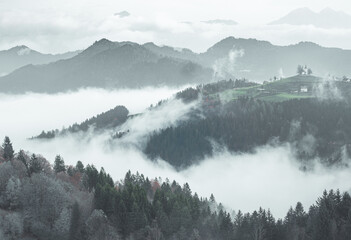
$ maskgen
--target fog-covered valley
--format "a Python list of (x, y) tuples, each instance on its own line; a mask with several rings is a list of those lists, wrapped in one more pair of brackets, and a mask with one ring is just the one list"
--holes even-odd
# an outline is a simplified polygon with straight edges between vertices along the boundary
[[(39, 133), (43, 130), (66, 127), (76, 122), (80, 122), (88, 118), (110, 109), (118, 105), (125, 105), (129, 110), (131, 114), (136, 114), (142, 112), (152, 104), (156, 103), (162, 99), (166, 99), (174, 94), (182, 88), (165, 88), (126, 89), (122, 90), (86, 89), (72, 92), (55, 94), (42, 94), (30, 93), (19, 95), (1, 94), (1, 110), (7, 113), (8, 117), (1, 117), (1, 125), (4, 126), (1, 130), (1, 135), (8, 134), (16, 141), (22, 141)], [(34, 108), (29, 106), (38, 106)]]
[[(29, 152), (41, 155), (53, 164), (56, 155), (60, 154), (64, 158), (66, 165), (74, 165), (79, 160), (86, 164), (93, 164), (98, 168), (103, 167), (116, 180), (122, 179), (128, 170), (141, 173), (150, 178), (159, 177), (175, 180), (182, 184), (187, 183), (201, 196), (208, 197), (213, 193), (219, 202), (223, 203), (226, 208), (236, 211), (250, 212), (260, 207), (271, 210), (276, 217), (284, 217), (289, 207), (300, 201), (306, 207), (311, 206), (324, 189), (339, 189), (343, 191), (351, 190), (349, 185), (351, 169), (347, 167), (335, 167), (329, 168), (320, 164), (318, 160), (313, 161), (313, 167), (307, 171), (303, 171), (301, 162), (297, 160), (293, 150), (289, 144), (280, 145), (270, 144), (257, 148), (253, 153), (231, 153), (222, 148), (216, 150), (213, 156), (205, 157), (205, 160), (184, 170), (179, 171), (161, 159), (154, 161), (146, 157), (142, 150), (149, 135), (156, 131), (172, 126), (177, 126), (178, 122), (187, 118), (187, 113), (197, 106), (198, 102), (187, 104), (179, 100), (174, 99), (174, 94), (181, 89), (157, 88), (145, 88), (147, 89), (110, 91), (98, 89), (86, 89), (74, 92), (51, 95), (30, 93), (23, 95), (1, 95), (0, 111), (7, 113), (0, 119), (1, 134), (10, 136), (16, 151), (22, 149)], [(129, 120), (118, 129), (130, 130), (130, 134), (123, 138), (111, 142), (111, 129), (95, 134), (91, 130), (85, 133), (81, 132), (58, 137), (54, 139), (38, 139), (30, 140), (29, 138), (38, 134), (43, 130), (60, 128), (78, 122), (121, 104), (127, 106), (131, 114), (144, 113)], [(170, 100), (155, 110), (147, 110), (151, 104), (155, 105), (161, 98)]]

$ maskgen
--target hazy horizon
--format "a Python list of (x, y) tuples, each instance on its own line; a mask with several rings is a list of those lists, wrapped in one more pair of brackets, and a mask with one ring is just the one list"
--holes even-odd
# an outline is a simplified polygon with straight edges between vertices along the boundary
[[(332, 2), (326, 1), (283, 1), (271, 0), (263, 1), (253, 0), (242, 3), (233, 2), (229, 4), (223, 0), (215, 3), (208, 1), (201, 3), (201, 11), (196, 11), (201, 2), (196, 1), (189, 2), (181, 1), (176, 3), (156, 0), (145, 2), (135, 0), (131, 1), (118, 3), (110, 0), (106, 0), (96, 5), (93, 1), (77, 1), (59, 4), (57, 0), (45, 1), (34, 5), (22, 0), (4, 1), (0, 3), (0, 28), (2, 35), (0, 42), (0, 49), (6, 49), (18, 45), (24, 45), (44, 53), (59, 53), (83, 49), (87, 47), (97, 40), (105, 38), (115, 41), (133, 41), (138, 43), (153, 42), (160, 45), (169, 45), (175, 47), (188, 48), (196, 52), (204, 52), (208, 48), (225, 37), (232, 36), (239, 38), (255, 38), (269, 41), (277, 45), (284, 45), (295, 44), (301, 41), (311, 41), (326, 47), (336, 47), (346, 49), (351, 49), (351, 42), (347, 40), (351, 38), (351, 29), (326, 29), (310, 26), (269, 25), (267, 24), (282, 17), (296, 9), (306, 7), (317, 12), (329, 7), (335, 10), (351, 14), (351, 4), (341, 0)], [(234, 21), (239, 24), (213, 24), (207, 22), (215, 19)], [(266, 4), (275, 7), (266, 8)]]

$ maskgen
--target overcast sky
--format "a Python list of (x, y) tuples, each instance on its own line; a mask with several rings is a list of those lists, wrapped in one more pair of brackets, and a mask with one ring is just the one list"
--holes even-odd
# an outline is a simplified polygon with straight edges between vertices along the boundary
[[(234, 1), (218, 0), (214, 1), (200, 0), (123, 0), (31, 0), (0, 0), (0, 49), (5, 49), (17, 45), (24, 44), (39, 51), (55, 53), (85, 48), (97, 40), (103, 37), (116, 41), (130, 40), (141, 43), (153, 41), (159, 44), (166, 44), (178, 47), (188, 47), (197, 52), (204, 51), (214, 43), (228, 36), (242, 37), (246, 38), (250, 37), (270, 41), (275, 44), (284, 45), (305, 41), (313, 41), (325, 46), (332, 46), (351, 49), (351, 29), (322, 29), (309, 26), (305, 27), (269, 26), (268, 23), (285, 15), (296, 8), (307, 7), (315, 11), (319, 11), (328, 7), (351, 14), (351, 4), (349, 0), (256, 0)], [(237, 25), (208, 24), (201, 22), (213, 19), (229, 19), (241, 23)], [(122, 17), (115, 14), (126, 10), (130, 15), (126, 17)]]

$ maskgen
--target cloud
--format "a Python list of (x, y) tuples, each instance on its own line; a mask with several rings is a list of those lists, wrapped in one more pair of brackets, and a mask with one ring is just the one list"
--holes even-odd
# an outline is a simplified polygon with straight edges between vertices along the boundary
[(30, 93), (23, 95), (14, 95), (0, 94), (0, 112), (7, 113), (0, 118), (0, 136), (10, 135), (14, 142), (21, 142), (27, 138), (38, 134), (43, 130), (60, 129), (64, 126), (68, 126), (76, 122), (81, 122), (86, 119), (106, 111), (119, 105), (123, 105), (127, 107), (131, 114), (139, 113), (143, 111), (152, 104), (156, 103), (161, 99), (166, 99), (171, 96), (179, 90), (178, 88), (170, 88), (165, 87), (161, 88), (127, 89), (111, 91), (100, 89), (82, 89), (76, 92), (61, 93), (52, 95), (46, 94), (38, 94)]
[(229, 51), (227, 56), (223, 58), (216, 60), (212, 67), (214, 73), (213, 78), (216, 79), (225, 79), (229, 77), (229, 78), (236, 75), (237, 71), (236, 67), (238, 59), (244, 56), (246, 54), (245, 53), (244, 49), (236, 49), (234, 45), (230, 51)]
[(239, 24), (237, 22), (233, 20), (223, 19), (217, 19), (213, 20), (202, 21), (203, 23), (212, 24), (216, 24), (231, 25), (235, 25)]
[(67, 164), (75, 164), (78, 159), (87, 164), (93, 164), (99, 168), (104, 167), (106, 171), (112, 175), (115, 180), (122, 179), (128, 170), (141, 173), (150, 178), (159, 177), (166, 179), (175, 180), (183, 184), (188, 181), (193, 191), (204, 197), (209, 197), (212, 192), (218, 201), (223, 203), (225, 207), (235, 210), (241, 210), (245, 212), (256, 210), (260, 207), (269, 208), (276, 217), (284, 217), (289, 207), (295, 205), (298, 201), (302, 202), (306, 209), (320, 196), (324, 189), (334, 189), (339, 188), (343, 191), (350, 190), (349, 184), (351, 177), (351, 172), (350, 168), (328, 170), (316, 163), (313, 170), (306, 172), (300, 171), (300, 166), (293, 156), (289, 145), (277, 147), (268, 146), (257, 149), (254, 154), (231, 154), (227, 152), (218, 153), (214, 156), (206, 159), (198, 165), (181, 172), (177, 172), (167, 163), (161, 160), (154, 162), (147, 159), (139, 149), (132, 145), (117, 144), (112, 147), (107, 147), (108, 135), (102, 134), (91, 139), (83, 138), (79, 135), (60, 138), (47, 142), (30, 142), (25, 145), (34, 152), (44, 154), (52, 163), (56, 154), (62, 154)]
[(280, 68), (278, 72), (278, 76), (281, 80), (281, 78), (285, 78), (285, 77), (284, 73), (283, 68)]
[(344, 98), (341, 93), (337, 86), (336, 87), (335, 80), (330, 76), (323, 78), (320, 82), (314, 85), (312, 91), (314, 96), (323, 101), (327, 100), (340, 101), (344, 99)]
[(130, 13), (126, 11), (122, 11), (122, 12), (115, 13), (114, 16), (117, 16), (121, 18), (129, 17), (130, 15)]
[[(123, 138), (110, 142), (111, 131), (92, 136), (77, 134), (60, 137), (50, 141), (29, 141), (24, 139), (28, 134), (37, 133), (43, 129), (51, 129), (82, 120), (117, 105), (126, 103), (127, 107), (136, 113), (163, 98), (170, 98), (176, 90), (170, 89), (156, 89), (124, 90), (111, 92), (95, 89), (88, 89), (73, 93), (52, 95), (30, 94), (20, 96), (0, 95), (0, 112), (6, 112), (6, 116), (0, 118), (0, 135), (8, 135), (12, 138), (16, 151), (21, 148), (45, 156), (52, 163), (56, 154), (61, 154), (67, 164), (75, 164), (78, 160), (104, 168), (116, 180), (122, 179), (128, 170), (142, 173), (150, 178), (161, 176), (163, 180), (168, 179), (178, 181), (182, 184), (188, 181), (193, 191), (204, 197), (209, 197), (213, 192), (218, 202), (223, 202), (225, 206), (234, 210), (252, 211), (260, 207), (269, 208), (276, 217), (284, 217), (289, 207), (299, 201), (303, 203), (306, 209), (319, 197), (324, 189), (339, 188), (343, 191), (350, 189), (351, 173), (350, 168), (326, 169), (315, 161), (313, 170), (304, 172), (300, 170), (301, 166), (295, 158), (290, 145), (275, 146), (271, 145), (260, 147), (254, 153), (246, 154), (232, 154), (226, 151), (218, 152), (197, 165), (191, 167), (184, 171), (178, 172), (167, 163), (161, 160), (153, 162), (146, 158), (140, 148), (149, 133), (163, 127), (177, 125), (180, 120), (186, 119), (188, 111), (197, 105), (187, 105), (179, 101), (171, 101), (153, 111), (146, 111), (144, 115), (136, 116), (116, 130), (130, 129), (130, 133)], [(311, 139), (306, 135), (305, 143), (311, 143)]]
[(185, 104), (180, 100), (172, 99), (155, 108), (148, 110), (144, 111), (142, 115), (133, 118), (128, 121), (120, 127), (115, 130), (125, 131), (129, 130), (130, 131), (126, 136), (119, 140), (116, 140), (117, 144), (127, 145), (131, 144), (135, 146), (140, 146), (143, 148), (149, 134), (156, 132), (162, 128), (166, 128), (172, 126), (176, 126), (178, 122), (186, 120), (188, 117), (187, 113), (197, 105), (197, 101), (190, 104)]

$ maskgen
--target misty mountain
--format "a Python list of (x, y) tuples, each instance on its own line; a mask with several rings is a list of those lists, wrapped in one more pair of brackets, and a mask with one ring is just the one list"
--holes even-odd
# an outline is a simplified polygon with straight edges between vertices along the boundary
[(19, 69), (7, 76), (0, 78), (1, 90), (4, 92), (10, 92), (17, 93), (29, 91), (38, 92), (57, 92), (69, 90), (74, 90), (84, 87), (121, 88), (133, 88), (162, 85), (173, 86), (203, 82), (209, 79), (212, 73), (210, 69), (206, 69), (196, 63), (190, 61), (172, 57), (168, 55), (164, 56), (145, 47), (135, 43), (129, 42), (112, 42), (105, 39), (96, 42), (91, 46), (73, 58), (44, 65), (29, 65)]
[(315, 75), (322, 76), (330, 75), (339, 76), (351, 76), (351, 70), (348, 65), (351, 60), (351, 51), (335, 48), (326, 48), (310, 42), (301, 42), (295, 45), (283, 46), (277, 46), (266, 41), (229, 37), (217, 43), (203, 53), (195, 53), (188, 49), (179, 49), (167, 46), (158, 46), (152, 43), (141, 45), (131, 42), (114, 42), (104, 39), (98, 41), (75, 57), (43, 65), (28, 65), (19, 69), (8, 75), (0, 78), (0, 83), (2, 87), (0, 91), (18, 93), (30, 91), (37, 92), (47, 92), (51, 93), (78, 89), (84, 87), (117, 88), (136, 88), (148, 86), (177, 86), (187, 84), (196, 84), (231, 78), (244, 78), (259, 82), (263, 82), (275, 77), (281, 77), (285, 75), (295, 75), (298, 65), (308, 65)]
[(31, 49), (26, 46), (17, 46), (8, 50), (0, 51), (0, 77), (10, 73), (14, 70), (29, 64), (45, 64), (63, 59), (68, 59), (77, 55), (80, 51), (69, 52), (62, 54), (43, 54)]
[(341, 11), (336, 11), (330, 8), (326, 8), (319, 12), (315, 12), (307, 8), (302, 8), (294, 10), (285, 16), (269, 24), (277, 25), (278, 24), (301, 25), (312, 25), (316, 27), (329, 29), (332, 28), (336, 28), (347, 29), (351, 28), (351, 15)]
[(263, 82), (275, 77), (291, 76), (296, 74), (297, 66), (301, 64), (309, 66), (313, 71), (314, 75), (320, 76), (333, 75), (341, 77), (345, 75), (350, 77), (351, 71), (347, 63), (351, 61), (351, 51), (335, 48), (326, 48), (311, 42), (301, 42), (297, 44), (286, 46), (276, 46), (267, 41), (263, 41), (254, 39), (248, 39), (228, 37), (215, 44), (203, 53), (197, 54), (189, 50), (185, 49), (178, 51), (171, 47), (159, 47), (151, 43), (143, 45), (151, 50), (163, 56), (169, 56), (192, 61), (213, 70), (217, 80), (233, 78), (245, 78), (254, 81)]
[(228, 37), (214, 45), (205, 52), (200, 54), (199, 57), (201, 64), (205, 66), (212, 66), (218, 69), (217, 74), (222, 72), (222, 79), (230, 77), (234, 75), (238, 78), (246, 78), (255, 81), (265, 81), (275, 76), (279, 77), (282, 75), (288, 76), (295, 75), (298, 64), (305, 64), (311, 67), (315, 75), (322, 76), (329, 74), (337, 76), (351, 76), (351, 70), (348, 65), (351, 60), (351, 51), (334, 48), (326, 48), (310, 42), (301, 42), (295, 45), (283, 46), (277, 46), (265, 41), (261, 41), (254, 39), (247, 39)]

